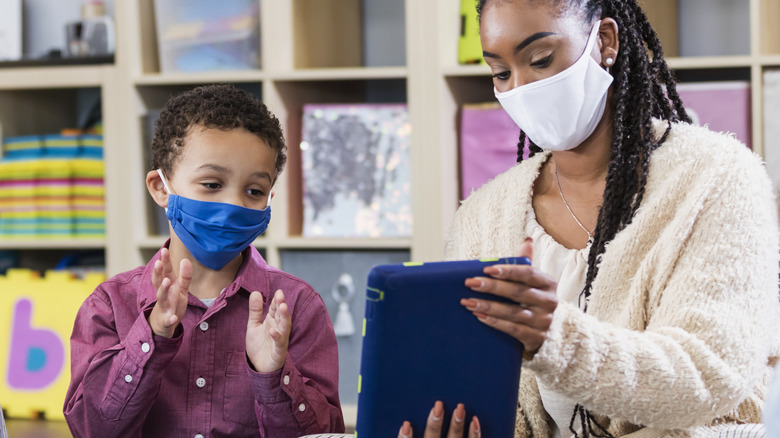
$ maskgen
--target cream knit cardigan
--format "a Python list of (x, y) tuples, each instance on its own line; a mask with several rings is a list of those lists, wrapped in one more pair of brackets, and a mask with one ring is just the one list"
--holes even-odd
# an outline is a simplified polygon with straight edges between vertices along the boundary
[[(559, 302), (546, 340), (533, 359), (523, 364), (516, 436), (550, 436), (551, 421), (541, 404), (536, 378), (589, 409), (614, 436), (651, 437), (669, 436), (690, 437), (714, 436), (727, 423), (759, 423), (768, 382), (780, 351), (780, 309), (778, 290), (778, 227), (776, 206), (769, 179), (759, 158), (732, 137), (687, 124), (675, 124), (666, 142), (652, 155), (644, 198), (632, 222), (607, 245), (591, 295), (587, 314), (572, 304)], [(527, 212), (532, 209), (532, 186), (549, 154), (537, 154), (494, 179), (462, 203), (447, 241), (447, 259), (469, 259), (515, 255), (525, 238)], [(656, 122), (656, 131), (663, 132), (667, 122)]]

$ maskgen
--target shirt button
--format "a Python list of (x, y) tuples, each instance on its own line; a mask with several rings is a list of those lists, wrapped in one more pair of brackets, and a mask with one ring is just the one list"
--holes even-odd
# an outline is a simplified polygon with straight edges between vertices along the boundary
[(304, 412), (306, 408), (304, 404), (302, 402), (298, 407), (299, 411)]
[(204, 321), (205, 322), (200, 323), (199, 328), (204, 332), (208, 330), (209, 326), (209, 324), (208, 323)]
[(199, 388), (203, 388), (206, 384), (206, 380), (203, 378), (201, 377), (196, 380), (196, 384)]
[(129, 374), (124, 377), (124, 378), (127, 383), (128, 383), (132, 382), (133, 378), (130, 374)]
[(283, 383), (286, 385), (289, 385), (290, 379), (289, 375), (285, 375), (283, 379)]
[(148, 353), (150, 350), (150, 345), (147, 343), (145, 342), (141, 345), (141, 349), (144, 353)]

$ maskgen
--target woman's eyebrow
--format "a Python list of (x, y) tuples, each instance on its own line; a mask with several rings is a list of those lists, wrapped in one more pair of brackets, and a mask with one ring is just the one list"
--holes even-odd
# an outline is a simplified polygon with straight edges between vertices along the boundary
[(516, 54), (518, 53), (533, 42), (539, 39), (553, 35), (557, 34), (553, 32), (537, 32), (527, 38), (515, 47), (514, 52)]
[[(527, 38), (517, 45), (514, 49), (514, 53), (516, 54), (535, 41), (542, 38), (553, 35), (558, 35), (553, 32), (537, 32)], [(483, 51), (483, 57), (494, 58), (500, 58), (500, 56), (491, 52)]]

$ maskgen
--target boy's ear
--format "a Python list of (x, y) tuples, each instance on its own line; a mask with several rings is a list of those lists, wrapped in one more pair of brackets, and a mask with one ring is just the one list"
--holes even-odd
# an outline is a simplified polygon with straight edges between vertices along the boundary
[(150, 170), (146, 176), (146, 186), (151, 196), (157, 205), (166, 209), (168, 205), (168, 194), (165, 188), (162, 180), (156, 170)]

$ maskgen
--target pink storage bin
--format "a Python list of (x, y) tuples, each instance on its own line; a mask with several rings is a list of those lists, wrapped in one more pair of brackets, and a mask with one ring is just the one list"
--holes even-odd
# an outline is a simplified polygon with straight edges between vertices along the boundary
[(471, 193), (496, 176), (512, 167), (517, 161), (517, 144), (519, 139), (520, 129), (498, 103), (464, 105), (462, 109), (461, 121), (460, 154), (461, 199), (467, 198)]
[(708, 125), (709, 129), (716, 132), (727, 132), (732, 133), (742, 142), (751, 148), (751, 91), (749, 83), (744, 81), (685, 83), (678, 84), (677, 89), (685, 107), (694, 124), (703, 125)]

